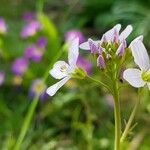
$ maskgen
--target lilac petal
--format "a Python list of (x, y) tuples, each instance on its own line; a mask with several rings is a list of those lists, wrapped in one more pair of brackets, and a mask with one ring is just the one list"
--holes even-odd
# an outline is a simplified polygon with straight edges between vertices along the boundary
[[(120, 24), (115, 25), (113, 28), (108, 31), (103, 35), (102, 40), (104, 42), (104, 40), (107, 42), (113, 42), (114, 39), (114, 31), (117, 32), (118, 35), (121, 28), (121, 25)], [(116, 30), (116, 31), (115, 30)], [(104, 39), (105, 38), (105, 39)]]
[(69, 42), (76, 38), (79, 38), (79, 43), (81, 43), (85, 41), (85, 38), (83, 34), (80, 30), (72, 29), (74, 30), (69, 30), (69, 31), (65, 33), (65, 38), (67, 42)]
[(133, 29), (134, 28), (130, 25), (128, 25), (124, 30), (124, 32), (123, 30), (119, 37), (120, 41), (124, 40), (125, 39), (129, 36)]

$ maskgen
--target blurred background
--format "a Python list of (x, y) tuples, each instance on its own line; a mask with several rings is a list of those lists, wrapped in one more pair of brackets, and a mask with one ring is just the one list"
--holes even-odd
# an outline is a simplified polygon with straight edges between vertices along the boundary
[[(21, 147), (22, 150), (113, 150), (114, 134), (113, 101), (111, 96), (103, 87), (99, 88), (96, 84), (85, 81), (71, 80), (53, 97), (48, 96), (45, 92), (46, 88), (56, 82), (48, 73), (53, 64), (58, 59), (67, 61), (67, 49), (65, 45), (72, 38), (76, 36), (80, 37), (80, 42), (84, 42), (89, 37), (100, 39), (103, 33), (118, 23), (122, 23), (122, 28), (129, 24), (133, 25), (133, 31), (128, 40), (130, 43), (137, 35), (144, 34), (144, 42), (149, 52), (150, 48), (150, 1), (148, 0), (72, 0), (0, 0), (0, 150), (12, 150), (22, 127), (24, 119), (29, 109), (30, 105), (37, 95), (40, 95), (39, 100), (34, 112), (33, 118)], [(131, 143), (125, 142), (129, 150), (150, 150), (150, 94), (145, 87), (141, 98), (141, 104), (137, 114), (131, 131), (128, 138)], [(123, 129), (137, 98), (137, 90), (128, 85), (121, 89), (121, 105), (122, 123)], [(88, 74), (99, 80), (101, 77), (98, 68), (88, 52), (82, 51), (78, 61), (78, 65), (84, 68)], [(132, 66), (132, 62), (127, 62)], [(119, 84), (125, 85), (124, 82)]]

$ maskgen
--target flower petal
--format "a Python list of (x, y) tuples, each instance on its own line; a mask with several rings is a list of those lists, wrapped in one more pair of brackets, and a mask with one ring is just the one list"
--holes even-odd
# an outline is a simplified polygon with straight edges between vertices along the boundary
[(104, 35), (103, 34), (102, 41), (104, 36), (107, 42), (112, 41), (113, 41), (114, 37), (114, 33), (116, 32), (120, 33), (119, 32), (121, 28), (121, 26), (121, 25), (119, 24), (115, 25), (112, 29), (108, 30)]
[(79, 50), (79, 38), (75, 38), (71, 43), (68, 54), (68, 61), (70, 66), (76, 66), (77, 58), (78, 60)]
[(95, 41), (90, 38), (89, 37), (88, 41), (85, 42), (79, 45), (81, 46), (78, 46), (82, 49), (86, 50), (90, 50), (90, 46), (89, 42), (90, 40), (96, 45), (100, 43), (100, 40)]
[(132, 54), (134, 58), (135, 63), (142, 69), (147, 70), (150, 68), (150, 60), (146, 49), (143, 43), (141, 42), (143, 41), (138, 40), (135, 42), (133, 42), (130, 48), (131, 48)]
[(56, 79), (61, 79), (67, 76), (68, 75), (67, 71), (69, 67), (69, 65), (64, 61), (57, 61), (54, 65), (52, 69), (50, 70), (50, 74)]
[(69, 77), (66, 77), (62, 79), (62, 80), (51, 86), (46, 90), (46, 93), (51, 96), (53, 96), (65, 83), (70, 79), (70, 75)]
[(135, 87), (140, 88), (138, 87), (143, 87), (145, 84), (146, 83), (142, 80), (141, 75), (141, 71), (139, 69), (135, 69), (131, 68), (126, 70), (123, 72), (123, 78), (129, 82), (129, 84), (130, 84)]
[(137, 37), (130, 43), (129, 48), (130, 48), (133, 43), (139, 41), (137, 40), (143, 41), (143, 35), (141, 35)]
[(122, 32), (119, 37), (120, 41), (124, 40), (129, 36), (133, 29), (134, 28), (130, 25), (128, 25)]

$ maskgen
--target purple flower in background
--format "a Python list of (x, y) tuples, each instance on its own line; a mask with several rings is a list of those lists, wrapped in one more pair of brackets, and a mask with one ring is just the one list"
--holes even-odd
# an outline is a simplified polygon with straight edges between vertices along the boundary
[(27, 37), (35, 35), (37, 31), (41, 29), (41, 24), (37, 21), (33, 20), (35, 21), (32, 21), (25, 25), (21, 32), (21, 37), (23, 38), (27, 38)]
[(7, 31), (7, 26), (4, 19), (1, 17), (0, 18), (0, 32), (1, 34), (5, 34)]
[(25, 54), (23, 55), (27, 58), (31, 58), (33, 61), (38, 62), (42, 59), (43, 55), (45, 50), (38, 47), (34, 44), (29, 45), (25, 50)]
[(78, 37), (79, 39), (79, 43), (81, 43), (85, 41), (85, 38), (82, 32), (78, 30), (74, 29), (73, 30), (69, 30), (69, 31), (65, 33), (65, 40), (68, 42), (72, 41), (73, 39)]
[(25, 12), (24, 12), (22, 17), (24, 21), (33, 21), (35, 18), (35, 14), (33, 12), (27, 11)]
[(45, 47), (47, 44), (47, 39), (46, 38), (42, 36), (42, 37), (39, 38), (37, 42), (38, 47), (42, 48), (46, 48)]
[(86, 70), (85, 71), (88, 73), (86, 74), (91, 74), (92, 68), (92, 63), (88, 60), (83, 57), (84, 56), (79, 56), (77, 61), (77, 65), (82, 68)]
[(28, 59), (22, 57), (20, 58), (15, 59), (15, 60), (12, 65), (12, 72), (17, 75), (23, 75), (26, 70), (27, 70), (28, 66)]
[(4, 83), (5, 79), (5, 72), (4, 71), (0, 71), (0, 86)]
[(30, 88), (29, 93), (29, 97), (33, 98), (34, 96), (39, 95), (41, 100), (45, 100), (46, 99), (48, 95), (46, 93), (46, 88), (47, 88), (45, 84), (42, 79), (35, 79), (37, 80), (33, 80), (33, 81)]

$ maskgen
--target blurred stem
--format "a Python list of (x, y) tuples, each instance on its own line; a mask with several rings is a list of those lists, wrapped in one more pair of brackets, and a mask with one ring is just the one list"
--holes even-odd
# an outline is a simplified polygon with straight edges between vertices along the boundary
[(121, 129), (121, 122), (120, 109), (119, 94), (118, 84), (116, 80), (114, 82), (113, 94), (114, 102), (114, 111), (115, 125), (115, 139), (114, 150), (120, 150), (120, 143)]
[(138, 108), (140, 103), (140, 88), (138, 91), (138, 100), (137, 100), (133, 110), (126, 125), (125, 129), (121, 137), (121, 141), (120, 139), (121, 143), (123, 143), (130, 131), (130, 128), (134, 119)]
[(21, 129), (21, 131), (19, 135), (18, 139), (14, 148), (14, 150), (19, 150), (23, 140), (25, 136), (29, 126), (32, 118), (33, 116), (33, 114), (38, 103), (39, 97), (40, 96), (36, 96), (32, 101), (31, 105), (30, 106), (26, 116), (24, 120), (23, 125)]
[(41, 13), (43, 10), (45, 0), (37, 0), (36, 5), (36, 10), (39, 12), (37, 13)]
[[(30, 123), (32, 119), (33, 115), (39, 100), (39, 96), (37, 96), (33, 99), (28, 111), (22, 126), (19, 136), (15, 145), (14, 150), (20, 150), (20, 147), (22, 143), (28, 129), (30, 125)], [(59, 59), (59, 56), (60, 58), (63, 52), (66, 47), (65, 43), (60, 50), (59, 49), (57, 54), (51, 62), (48, 68), (43, 77), (44, 83), (46, 80), (48, 76), (49, 72), (49, 71), (51, 68), (54, 62), (58, 60), (56, 59)]]

